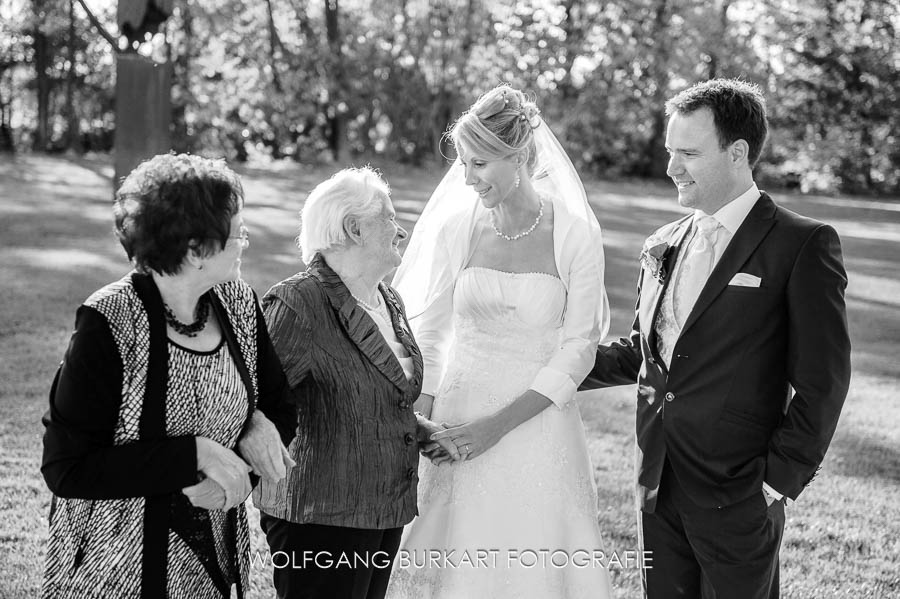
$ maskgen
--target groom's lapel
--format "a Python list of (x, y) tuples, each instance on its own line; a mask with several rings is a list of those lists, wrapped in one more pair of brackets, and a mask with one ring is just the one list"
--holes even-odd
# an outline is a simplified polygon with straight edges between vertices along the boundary
[(767, 194), (763, 193), (736, 232), (730, 243), (700, 293), (680, 333), (684, 335), (719, 295), (725, 290), (732, 278), (746, 262), (762, 241), (775, 223), (774, 217), (776, 209), (775, 204)]
[(388, 345), (375, 322), (363, 308), (358, 305), (341, 279), (320, 256), (310, 263), (310, 270), (316, 273), (332, 306), (337, 313), (339, 322), (347, 335), (364, 355), (380, 372), (400, 389), (406, 391), (409, 385), (398, 360)]
[(662, 283), (655, 278), (645, 269), (643, 273), (644, 279), (642, 283), (639, 313), (641, 325), (645, 332), (648, 343), (655, 353), (657, 344), (657, 334), (655, 323), (661, 302), (668, 285), (672, 284), (674, 269), (685, 238), (690, 228), (692, 220), (688, 217), (680, 221), (669, 236), (671, 249), (665, 266), (666, 274)]

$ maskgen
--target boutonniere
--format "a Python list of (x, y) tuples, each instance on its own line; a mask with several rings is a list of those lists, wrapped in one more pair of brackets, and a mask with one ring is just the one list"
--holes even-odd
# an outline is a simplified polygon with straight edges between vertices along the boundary
[(674, 248), (666, 239), (653, 235), (646, 240), (640, 255), (640, 261), (643, 267), (650, 272), (652, 276), (664, 285), (668, 273), (669, 259)]

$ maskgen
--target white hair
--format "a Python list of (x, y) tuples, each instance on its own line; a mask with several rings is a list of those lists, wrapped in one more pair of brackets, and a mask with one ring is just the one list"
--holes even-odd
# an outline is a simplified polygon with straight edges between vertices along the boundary
[(317, 185), (309, 195), (301, 211), (300, 231), (298, 241), (304, 263), (309, 263), (317, 252), (347, 245), (347, 237), (344, 227), (344, 220), (349, 216), (360, 218), (372, 217), (380, 213), (383, 208), (382, 196), (389, 197), (390, 193), (389, 187), (376, 170), (369, 166), (358, 168), (346, 168), (336, 173), (329, 179)]

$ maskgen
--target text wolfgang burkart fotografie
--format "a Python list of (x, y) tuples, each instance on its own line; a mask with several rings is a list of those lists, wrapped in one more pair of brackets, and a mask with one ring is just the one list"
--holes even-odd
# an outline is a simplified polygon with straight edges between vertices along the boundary
[[(397, 568), (410, 569), (435, 569), (536, 568), (602, 568), (607, 569), (652, 568), (652, 551), (630, 550), (606, 552), (598, 550), (528, 549), (479, 549), (460, 550), (427, 549), (423, 550), (399, 550), (395, 559)], [(250, 551), (251, 567), (260, 568), (291, 569), (368, 568), (389, 568), (393, 565), (387, 552), (379, 551), (370, 553), (317, 551), (288, 552)]]

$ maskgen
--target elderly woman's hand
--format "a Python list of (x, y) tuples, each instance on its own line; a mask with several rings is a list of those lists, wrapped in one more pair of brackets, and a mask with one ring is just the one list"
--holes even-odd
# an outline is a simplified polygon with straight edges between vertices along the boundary
[(450, 438), (442, 439), (433, 439), (434, 434), (447, 429), (446, 425), (440, 425), (428, 419), (421, 415), (417, 416), (417, 437), (422, 454), (429, 458), (435, 465), (439, 465), (444, 462), (458, 460), (462, 457), (456, 444)]
[(509, 431), (497, 413), (459, 426), (455, 426), (432, 434), (430, 438), (434, 442), (452, 441), (455, 447), (459, 448), (461, 459), (468, 460), (474, 459), (495, 445)]
[(241, 454), (247, 461), (255, 473), (270, 482), (275, 483), (285, 477), (288, 470), (296, 465), (289, 453), (282, 443), (277, 428), (262, 412), (256, 410), (251, 418), (250, 425), (238, 442), (238, 448)]
[(232, 451), (212, 440), (198, 435), (196, 439), (198, 469), (206, 478), (211, 479), (225, 490), (226, 501), (221, 509), (229, 509), (243, 502), (250, 493), (252, 489), (248, 474), (251, 470), (250, 466)]
[(207, 478), (192, 486), (182, 489), (182, 493), (187, 497), (193, 506), (209, 510), (222, 509), (227, 503), (226, 495), (224, 489), (217, 483), (210, 478)]
[(448, 452), (437, 442), (430, 442), (420, 446), (420, 453), (431, 461), (435, 466), (439, 466), (444, 463), (450, 463), (456, 461), (461, 461), (461, 459), (454, 460)]

